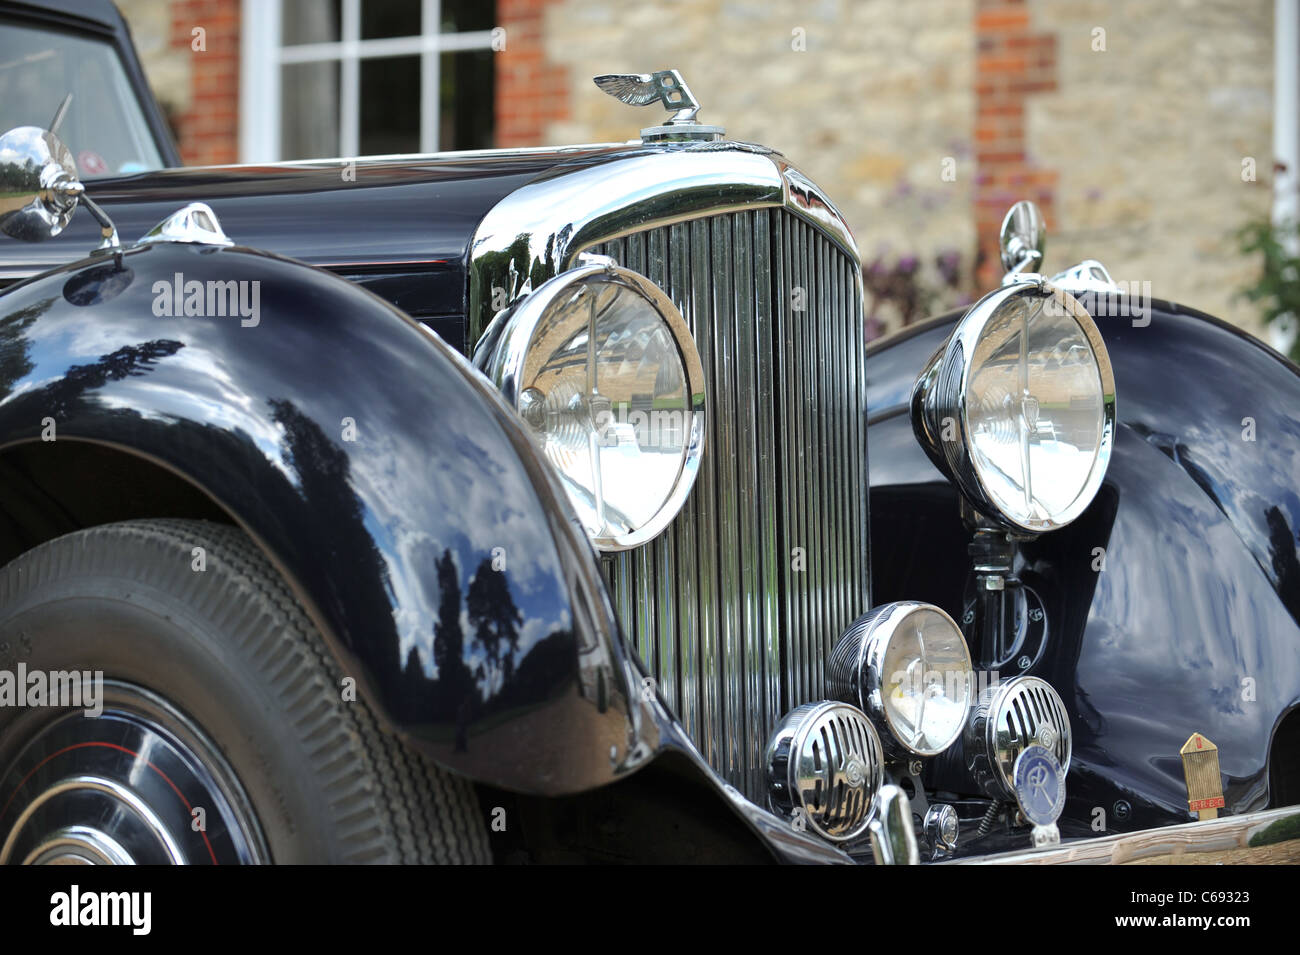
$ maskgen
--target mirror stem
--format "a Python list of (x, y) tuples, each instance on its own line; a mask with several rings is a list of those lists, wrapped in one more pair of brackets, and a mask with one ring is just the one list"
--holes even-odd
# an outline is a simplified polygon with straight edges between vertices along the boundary
[(119, 250), (121, 246), (117, 231), (111, 220), (100, 206), (83, 193), (80, 199), (82, 203), (101, 226), (102, 242), (94, 251)]

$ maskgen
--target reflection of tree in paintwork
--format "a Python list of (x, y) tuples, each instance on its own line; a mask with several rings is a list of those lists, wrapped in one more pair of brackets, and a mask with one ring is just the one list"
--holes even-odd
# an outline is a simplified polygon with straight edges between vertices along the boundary
[(59, 380), (30, 393), (30, 398), (40, 404), (40, 417), (48, 416), (63, 421), (73, 417), (79, 403), (86, 398), (87, 393), (98, 390), (109, 382), (138, 377), (151, 372), (157, 361), (171, 356), (186, 347), (184, 343), (161, 338), (137, 344), (127, 344), (85, 365), (72, 365)]
[(25, 332), (39, 316), (49, 309), (56, 299), (48, 298), (12, 312), (0, 324), (0, 402), (12, 393), (14, 385), (32, 371), (34, 367), (29, 356), (30, 343)]
[(462, 701), (468, 694), (473, 684), (472, 675), (464, 660), (464, 636), (461, 625), (461, 594), (458, 570), (450, 549), (445, 549), (441, 558), (436, 561), (437, 578), (440, 595), (438, 617), (433, 626), (433, 659), (439, 679), (453, 692), (448, 695)]
[(504, 572), (494, 568), (490, 558), (485, 558), (479, 565), (469, 587), (467, 605), (469, 619), (474, 629), (474, 642), (484, 653), (484, 663), (480, 665), (475, 675), (484, 686), (486, 696), (490, 696), (510, 681), (513, 674), (519, 639), (519, 626), (523, 621), (523, 616), (514, 603)]
[(134, 345), (124, 346), (90, 363), (71, 366), (62, 378), (38, 390), (44, 414), (60, 420), (71, 418), (76, 407), (86, 394), (101, 388), (110, 381), (118, 381), (147, 374), (160, 359), (172, 356), (185, 347), (182, 342), (171, 340), (153, 340)]
[(1266, 510), (1265, 516), (1269, 531), (1269, 547), (1276, 590), (1293, 618), (1300, 622), (1300, 561), (1297, 557), (1297, 533), (1291, 529), (1284, 512), (1275, 504)]
[[(358, 610), (374, 624), (391, 618), (387, 567), (364, 521), (361, 504), (353, 489), (348, 455), (322, 428), (289, 400), (270, 399), (272, 419), (284, 429), (288, 462), (298, 477), (298, 494), (305, 500), (315, 519), (332, 530), (316, 539), (328, 549), (311, 557), (314, 565), (347, 569), (332, 579), (334, 594), (339, 606)], [(399, 643), (394, 634), (385, 633), (382, 638), (374, 639), (365, 647), (353, 647), (371, 666), (375, 679), (385, 690), (396, 691), (403, 685)], [(348, 634), (353, 641), (361, 634)]]

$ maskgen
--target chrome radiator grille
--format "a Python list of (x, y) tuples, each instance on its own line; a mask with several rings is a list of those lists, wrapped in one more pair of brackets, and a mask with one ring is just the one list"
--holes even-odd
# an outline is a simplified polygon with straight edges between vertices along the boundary
[(781, 716), (799, 703), (824, 698), (824, 664), (836, 638), (868, 605), (867, 468), (862, 307), (856, 263), (818, 230), (785, 209), (759, 208), (655, 228), (592, 249), (650, 277), (666, 291), (688, 320), (700, 351), (708, 388), (708, 436), (701, 470), (687, 505), (664, 534), (644, 547), (604, 559), (604, 570), (619, 618), (662, 694), (711, 764), (740, 791), (757, 800), (764, 790), (762, 767), (765, 744)]

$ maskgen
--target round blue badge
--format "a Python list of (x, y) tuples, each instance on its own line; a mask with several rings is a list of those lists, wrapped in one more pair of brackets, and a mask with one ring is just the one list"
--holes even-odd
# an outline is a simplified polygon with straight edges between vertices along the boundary
[(1035, 744), (1027, 747), (1016, 760), (1013, 773), (1015, 793), (1024, 817), (1035, 826), (1051, 826), (1060, 816), (1065, 802), (1065, 782), (1060, 763), (1054, 754), (1045, 747)]

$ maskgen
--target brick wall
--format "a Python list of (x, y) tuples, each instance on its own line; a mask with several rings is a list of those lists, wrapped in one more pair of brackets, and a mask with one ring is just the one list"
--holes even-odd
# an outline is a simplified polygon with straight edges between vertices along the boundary
[(543, 47), (544, 13), (555, 0), (497, 0), (497, 24), (506, 30), (506, 46), (496, 54), (496, 92), (495, 97), (496, 145), (501, 148), (544, 145), (549, 124), (569, 117), (569, 78), (565, 68), (549, 61)]
[[(982, 257), (974, 292), (988, 290), (1000, 277), (997, 231), (1006, 209), (1018, 198), (1033, 198), (1048, 217), (1047, 271), (1096, 257), (1121, 281), (1150, 281), (1153, 294), (1180, 300), (1258, 331), (1257, 309), (1236, 294), (1258, 266), (1238, 253), (1232, 232), (1250, 218), (1267, 215), (1271, 193), (1272, 0), (1178, 5), (1111, 0), (939, 0), (899, 4), (891, 0), (680, 0), (499, 0), (497, 23), (506, 29), (506, 47), (496, 55), (496, 144), (501, 147), (628, 140), (663, 111), (631, 109), (598, 92), (589, 79), (596, 73), (678, 67), (704, 104), (702, 120), (726, 126), (732, 137), (768, 143), (786, 152), (832, 195), (848, 217), (867, 263), (913, 255), (925, 263), (950, 250), (958, 250), (967, 276), (972, 257)], [(231, 162), (237, 158), (239, 0), (116, 0), (129, 21), (156, 95), (172, 115), (187, 163)], [(1259, 181), (1242, 181), (1242, 162), (1258, 163)], [(205, 28), (205, 51), (190, 50), (195, 26)]]
[[(155, 97), (168, 119), (186, 165), (230, 164), (238, 160), (238, 129), (240, 0), (115, 0), (129, 27)], [(197, 29), (204, 31), (196, 38)]]
[(1057, 35), (1036, 30), (1024, 0), (978, 0), (975, 18), (976, 66), (976, 113), (974, 129), (976, 166), (974, 210), (976, 235), (979, 244), (977, 278), (980, 287), (994, 286), (1002, 274), (998, 242), (1001, 221), (1008, 208), (1019, 199), (1034, 199), (1047, 220), (1049, 235), (1055, 222), (1055, 191), (1059, 174), (1035, 161), (1026, 139), (1026, 100), (1033, 95), (1057, 90)]
[[(238, 160), (239, 38), (240, 0), (177, 0), (171, 7), (171, 46), (178, 51), (188, 51), (192, 61), (191, 94), (187, 108), (176, 117), (182, 158), (188, 166), (232, 163)], [(197, 38), (195, 29), (203, 31)]]

